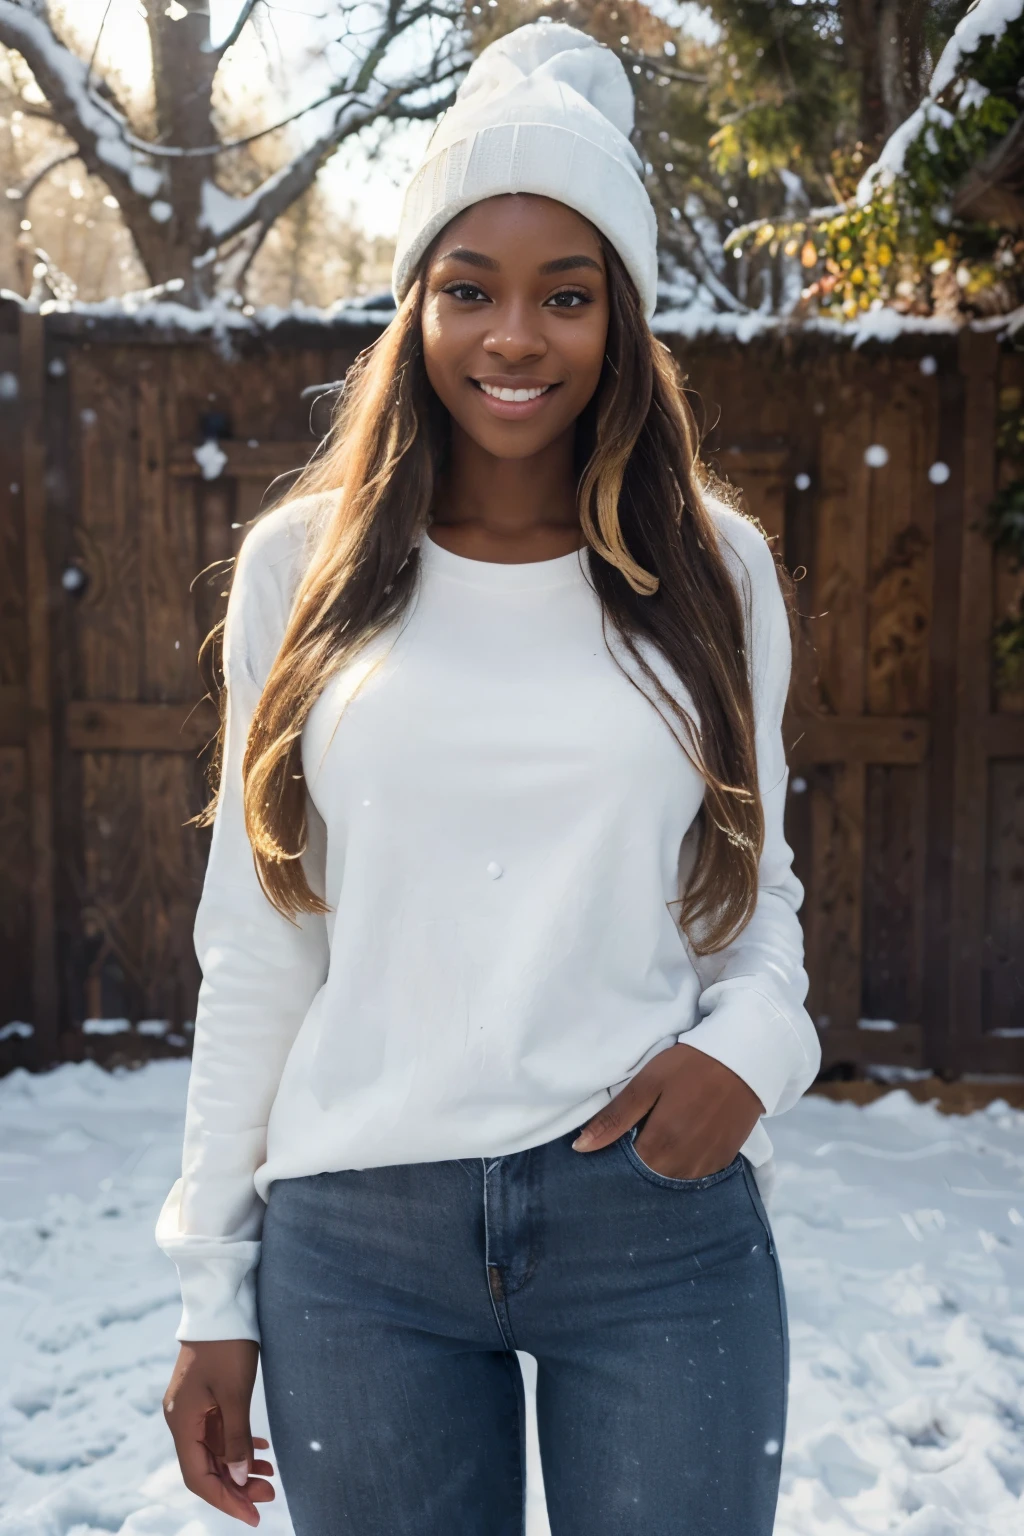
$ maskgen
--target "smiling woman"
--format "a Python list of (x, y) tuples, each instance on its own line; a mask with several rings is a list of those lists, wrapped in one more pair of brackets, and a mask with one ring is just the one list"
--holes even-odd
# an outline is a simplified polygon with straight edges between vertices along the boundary
[[(459, 445), (452, 456), (456, 464), (477, 451), (515, 463), (553, 453), (552, 480), (562, 493), (562, 512), (578, 537), (579, 527), (572, 473), (575, 422), (595, 394), (603, 368), (608, 326), (608, 284), (602, 247), (597, 231), (569, 207), (546, 198), (520, 194), (489, 199), (458, 216), (443, 234), (426, 266), (422, 321), (424, 358), (428, 381), (450, 414)], [(506, 422), (524, 430), (501, 430)]]
[(762, 1189), (772, 1149), (761, 1120), (795, 1103), (818, 1067), (796, 911), (802, 895), (782, 829), (787, 774), (780, 730), (791, 662), (787, 613), (774, 562), (759, 530), (712, 496), (676, 365), (648, 328), (655, 290), (654, 220), (628, 139), (633, 101), (616, 58), (567, 26), (531, 25), (491, 46), (473, 67), (408, 193), (394, 274), (398, 315), (352, 372), (326, 452), (308, 469), (296, 500), (266, 515), (247, 537), (233, 582), (224, 642), (227, 700), (212, 847), (196, 932), (203, 972), (182, 1175), (162, 1210), (157, 1238), (178, 1264), (184, 1301), (180, 1357), (164, 1404), (188, 1486), (250, 1525), (271, 1493), (269, 1461), (254, 1460), (247, 1414), (259, 1344), (273, 1439), (298, 1536), (349, 1527), (365, 1536), (515, 1536), (523, 1525), (523, 1414), (517, 1348), (537, 1355), (539, 1431), (552, 1536), (770, 1535), (788, 1391), (785, 1300)]

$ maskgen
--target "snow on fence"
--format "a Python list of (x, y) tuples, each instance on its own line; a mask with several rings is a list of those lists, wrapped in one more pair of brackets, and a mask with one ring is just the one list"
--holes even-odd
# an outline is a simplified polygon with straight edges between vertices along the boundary
[[(1024, 358), (988, 328), (907, 327), (873, 337), (826, 327), (761, 327), (746, 336), (675, 326), (669, 315), (657, 327), (686, 368), (709, 462), (735, 485), (797, 570), (801, 629), (790, 721), (790, 833), (803, 881), (812, 1013), (820, 1025), (826, 1065), (885, 1063), (952, 1071), (1024, 1071), (1024, 694), (996, 687), (990, 632), (1022, 583), (983, 535), (984, 512), (1003, 475), (996, 447), (998, 393), (1024, 385)], [(382, 321), (369, 313), (184, 328), (181, 310), (38, 312), (0, 302), (0, 811), (5, 879), (0, 887), (0, 1067), (90, 1055), (107, 1060), (187, 1051), (197, 980), (190, 933), (205, 857), (205, 836), (182, 825), (204, 800), (201, 752), (214, 724), (195, 669), (198, 644), (222, 608), (228, 565), (253, 516), (283, 493), (327, 423), (322, 406), (310, 413), (309, 385), (339, 378)]]

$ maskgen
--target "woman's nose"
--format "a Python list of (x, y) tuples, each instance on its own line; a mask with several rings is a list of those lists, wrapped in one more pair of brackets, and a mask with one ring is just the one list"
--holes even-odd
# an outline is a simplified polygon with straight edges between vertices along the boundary
[(492, 323), (484, 343), (485, 350), (510, 362), (520, 362), (543, 355), (547, 349), (547, 343), (542, 328), (528, 306), (511, 305), (502, 308), (492, 318)]

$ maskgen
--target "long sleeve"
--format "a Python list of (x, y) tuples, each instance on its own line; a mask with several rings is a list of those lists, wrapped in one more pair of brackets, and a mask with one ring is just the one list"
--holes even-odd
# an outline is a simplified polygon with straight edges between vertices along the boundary
[(756, 1093), (769, 1117), (789, 1109), (813, 1082), (820, 1064), (820, 1042), (804, 1004), (808, 989), (802, 931), (797, 915), (804, 891), (792, 868), (792, 852), (783, 833), (788, 776), (781, 726), (792, 666), (789, 624), (770, 549), (755, 526), (724, 508), (717, 516), (725, 556), (739, 588), (746, 618), (754, 703), (758, 778), (764, 813), (765, 831), (756, 908), (749, 922), (732, 944), (714, 955), (691, 955), (702, 988), (698, 1001), (699, 1022), (678, 1038), (729, 1066)]
[[(259, 1339), (255, 1308), (255, 1276), (264, 1208), (252, 1178), (265, 1157), (267, 1124), (285, 1062), (300, 1025), (327, 972), (328, 948), (324, 917), (303, 915), (293, 924), (275, 910), (259, 886), (244, 823), (242, 796), (242, 762), (251, 719), (283, 634), (303, 546), (302, 502), (257, 523), (239, 557), (228, 607), (223, 654), (227, 689), (227, 725), (221, 789), (205, 881), (195, 926), (195, 946), (202, 971), (185, 1123), (182, 1174), (166, 1198), (156, 1226), (156, 1241), (178, 1266), (183, 1304), (178, 1340)], [(323, 828), (313, 817), (307, 868), (313, 887), (322, 889)]]

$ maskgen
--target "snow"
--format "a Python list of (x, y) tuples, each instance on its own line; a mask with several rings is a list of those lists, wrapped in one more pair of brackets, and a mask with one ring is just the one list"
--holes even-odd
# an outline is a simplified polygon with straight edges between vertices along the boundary
[[(655, 314), (650, 326), (657, 336), (691, 339), (714, 333), (744, 343), (770, 334), (819, 333), (840, 342), (849, 342), (854, 350), (869, 342), (891, 342), (904, 335), (919, 334), (954, 334), (964, 327), (962, 323), (945, 316), (911, 316), (883, 306), (867, 311), (848, 321), (813, 315), (800, 320), (758, 311), (722, 313), (706, 303), (695, 302), (682, 307), (666, 309)], [(1010, 316), (990, 317), (1007, 322)]]
[(998, 42), (1008, 26), (1019, 19), (1024, 9), (1024, 0), (979, 0), (960, 21), (940, 56), (929, 84), (929, 95), (936, 98), (966, 66), (966, 56), (973, 53), (984, 38), (989, 37)]
[[(889, 185), (902, 173), (907, 150), (922, 132), (933, 134), (935, 124), (950, 128), (955, 116), (937, 104), (937, 99), (963, 71), (970, 71), (969, 57), (984, 38), (999, 39), (1010, 25), (1019, 19), (1024, 9), (1024, 0), (975, 0), (967, 14), (962, 18), (945, 47), (933, 72), (926, 97), (910, 116), (897, 128), (884, 145), (878, 159), (862, 176), (855, 193), (856, 202), (862, 206), (868, 204), (878, 190)], [(968, 79), (957, 106), (958, 115), (980, 105), (989, 92), (978, 82)], [(934, 139), (927, 146), (934, 152)]]
[(200, 227), (208, 231), (217, 246), (225, 239), (228, 232), (248, 222), (264, 189), (262, 185), (247, 198), (237, 198), (225, 192), (209, 178), (204, 178), (201, 189), (201, 200)]
[[(773, 1125), (779, 1168), (771, 1214), (787, 1285), (792, 1351), (790, 1411), (776, 1536), (844, 1536), (885, 1531), (907, 1536), (1017, 1536), (1024, 1524), (1024, 1115), (999, 1100), (969, 1117), (946, 1117), (897, 1088), (864, 1109), (811, 1095)], [(6, 1536), (224, 1536), (236, 1527), (183, 1490), (160, 1407), (175, 1355), (179, 1307), (174, 1270), (152, 1241), (156, 1213), (179, 1168), (188, 1062), (179, 1059), (108, 1074), (87, 1060), (36, 1077), (18, 1070), (0, 1081), (0, 1528)], [(547, 1536), (533, 1442), (529, 1536)], [(266, 1536), (290, 1536), (281, 1490), (261, 1517)], [(252, 1407), (254, 1432), (267, 1433), (260, 1385)]]
[[(291, 322), (325, 325), (386, 326), (394, 316), (394, 310), (372, 310), (342, 300), (326, 310), (297, 301), (286, 307), (270, 305), (244, 312), (232, 295), (217, 295), (202, 307), (194, 308), (160, 295), (179, 291), (183, 286), (182, 279), (172, 279), (153, 288), (93, 302), (45, 300), (38, 308), (42, 314), (59, 313), (80, 316), (87, 321), (130, 319), (140, 324), (165, 330), (219, 335), (230, 329), (255, 334)], [(0, 374), (0, 399), (12, 398), (17, 394), (18, 382), (14, 374)], [(0, 297), (17, 303), (20, 308), (31, 311), (37, 306), (11, 290), (2, 290)]]
[(968, 79), (958, 100), (957, 115), (963, 115), (980, 107), (986, 98), (990, 95), (990, 91), (980, 81), (973, 79)]
[[(953, 115), (927, 97), (891, 135), (884, 145), (877, 161), (864, 173), (856, 188), (855, 201), (862, 206), (868, 204), (879, 190), (892, 184), (903, 172), (907, 151), (923, 132), (931, 133), (935, 124), (948, 129), (954, 121)], [(928, 147), (934, 154), (935, 146), (933, 141)]]
[(207, 438), (202, 445), (194, 450), (193, 456), (200, 468), (204, 479), (211, 480), (218, 478), (228, 461), (228, 456), (221, 448), (215, 438)]

